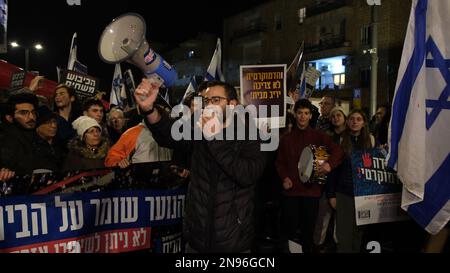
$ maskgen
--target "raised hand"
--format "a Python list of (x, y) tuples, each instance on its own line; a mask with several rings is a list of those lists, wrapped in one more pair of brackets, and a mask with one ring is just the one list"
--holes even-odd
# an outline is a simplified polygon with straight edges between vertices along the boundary
[(136, 89), (134, 94), (136, 102), (143, 111), (147, 111), (153, 108), (153, 105), (156, 100), (159, 90), (160, 85), (156, 82), (151, 80), (152, 79), (145, 79), (145, 77)]
[(30, 84), (29, 89), (34, 92), (35, 91), (39, 89), (40, 87), (40, 83), (44, 78), (44, 76), (37, 76), (31, 80)]

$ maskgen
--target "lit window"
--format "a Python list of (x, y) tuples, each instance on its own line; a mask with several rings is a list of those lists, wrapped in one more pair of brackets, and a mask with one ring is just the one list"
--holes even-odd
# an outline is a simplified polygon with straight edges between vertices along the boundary
[(298, 10), (299, 25), (300, 23), (301, 25), (304, 21), (306, 17), (306, 8), (302, 8)]
[(334, 75), (333, 76), (334, 84), (336, 87), (340, 87), (345, 85), (345, 74), (336, 74)]

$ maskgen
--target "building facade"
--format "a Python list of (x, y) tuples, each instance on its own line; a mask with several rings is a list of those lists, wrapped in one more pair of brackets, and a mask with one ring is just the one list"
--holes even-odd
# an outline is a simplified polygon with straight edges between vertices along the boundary
[(200, 80), (205, 74), (216, 46), (217, 36), (209, 33), (199, 33), (195, 38), (187, 40), (181, 43), (175, 48), (165, 53), (168, 61), (176, 70), (178, 74), (178, 78), (173, 87), (171, 95), (175, 101), (181, 98), (184, 94), (184, 92), (189, 84), (190, 80), (193, 76)]
[[(371, 56), (367, 51), (371, 48), (372, 18), (373, 7), (364, 0), (272, 0), (226, 19), (224, 23), (223, 53), (225, 78), (234, 85), (239, 86), (239, 66), (255, 64), (290, 64), (295, 56), (302, 41), (305, 43), (304, 60), (310, 65), (322, 72), (312, 97), (320, 97), (327, 93), (351, 102), (356, 88), (360, 90), (363, 107), (369, 107)], [(411, 0), (383, 0), (378, 8), (378, 77), (377, 100), (378, 104), (390, 103), (393, 96), (399, 64), (411, 6)]]

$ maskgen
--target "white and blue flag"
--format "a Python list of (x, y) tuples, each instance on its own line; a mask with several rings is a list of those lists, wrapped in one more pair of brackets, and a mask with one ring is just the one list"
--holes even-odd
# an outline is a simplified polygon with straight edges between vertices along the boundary
[(448, 28), (450, 24), (450, 1), (434, 0), (413, 0), (394, 97), (389, 132), (389, 145), (388, 166), (397, 170), (398, 176), (403, 183), (402, 208), (407, 211), (410, 216), (431, 234), (436, 234), (446, 225), (450, 218), (450, 105), (449, 99), (450, 93), (450, 32)]
[(197, 89), (197, 85), (194, 76), (192, 76), (189, 84), (180, 102), (180, 104), (183, 104), (184, 100), (185, 102), (186, 97), (193, 93), (195, 93)]
[(78, 72), (82, 74), (87, 75), (88, 73), (87, 66), (78, 61), (77, 56), (77, 33), (74, 33), (73, 37), (72, 38), (71, 45), (68, 62), (67, 69), (68, 70), (70, 70)]
[(76, 31), (73, 35), (71, 43), (71, 45), (68, 62), (67, 66), (67, 70), (73, 70), (75, 63), (77, 60), (77, 34)]
[(120, 63), (117, 63), (115, 66), (114, 74), (113, 76), (112, 87), (110, 95), (110, 99), (109, 101), (111, 105), (115, 105), (120, 107), (123, 108), (124, 106), (123, 100), (121, 94), (122, 96), (125, 92), (125, 86), (123, 81)]
[(220, 81), (224, 82), (224, 77), (222, 73), (221, 64), (222, 60), (221, 43), (220, 38), (218, 38), (215, 51), (211, 60), (205, 77), (205, 81), (214, 81), (212, 80)]

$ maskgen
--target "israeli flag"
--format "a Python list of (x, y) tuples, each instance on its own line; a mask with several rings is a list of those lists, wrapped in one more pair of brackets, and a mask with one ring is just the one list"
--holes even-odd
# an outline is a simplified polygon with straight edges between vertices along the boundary
[(448, 100), (450, 95), (450, 33), (448, 29), (450, 25), (450, 1), (434, 0), (413, 0), (396, 87), (392, 109), (392, 114), (389, 132), (389, 145), (388, 166), (397, 170), (399, 178), (403, 183), (402, 208), (431, 234), (436, 234), (446, 225), (450, 218), (450, 116), (450, 104)]
[(184, 100), (185, 102), (186, 97), (190, 95), (191, 94), (196, 92), (197, 86), (194, 76), (192, 76), (189, 84), (180, 102), (180, 104), (183, 104)]
[(77, 60), (77, 34), (76, 31), (73, 35), (71, 45), (68, 62), (67, 69), (68, 70), (73, 70), (74, 68), (75, 63)]
[(220, 81), (224, 82), (224, 77), (222, 73), (221, 66), (222, 55), (221, 50), (221, 43), (220, 38), (218, 38), (215, 50), (209, 66), (205, 77), (205, 81), (214, 81), (212, 80)]
[(304, 78), (304, 70), (305, 64), (302, 60), (304, 48), (304, 41), (303, 41), (297, 53), (292, 62), (287, 69), (286, 76), (286, 82), (287, 86), (286, 90), (289, 92), (290, 91), (300, 92), (301, 90), (302, 81)]
[(115, 105), (121, 107), (125, 106), (124, 105), (121, 95), (122, 94), (124, 93), (125, 89), (124, 83), (122, 78), (122, 74), (121, 70), (120, 63), (117, 63), (115, 66), (114, 74), (113, 76), (112, 87), (110, 95), (110, 99), (109, 101), (111, 105)]
[(298, 85), (299, 98), (303, 99), (304, 98), (309, 98), (306, 93), (306, 75), (305, 77), (306, 72), (305, 63), (303, 63), (303, 65), (302, 74), (301, 74), (299, 86)]

